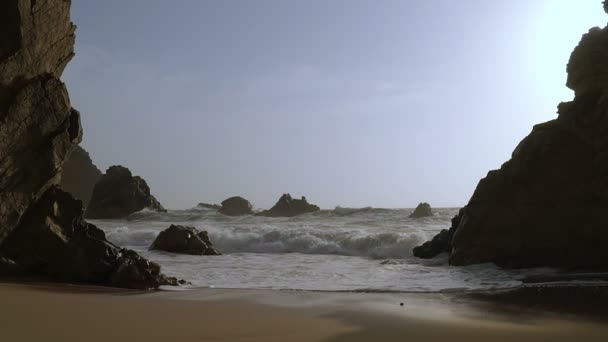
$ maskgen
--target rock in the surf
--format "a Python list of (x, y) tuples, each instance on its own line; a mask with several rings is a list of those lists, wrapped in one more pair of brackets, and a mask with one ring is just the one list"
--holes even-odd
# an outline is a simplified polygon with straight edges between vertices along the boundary
[(420, 246), (415, 247), (413, 250), (413, 254), (415, 257), (427, 259), (432, 258), (442, 253), (450, 252), (451, 248), (451, 241), (454, 233), (460, 222), (461, 218), (464, 213), (464, 208), (459, 210), (459, 214), (453, 217), (451, 223), (451, 227), (448, 229), (444, 229), (439, 233), (430, 241), (426, 242)]
[(162, 250), (174, 253), (197, 255), (221, 255), (221, 253), (215, 248), (210, 240), (206, 231), (198, 231), (196, 228), (192, 227), (177, 225), (172, 225), (168, 228), (160, 233), (159, 234), (151, 245), (150, 249)]
[(433, 216), (432, 208), (431, 208), (430, 204), (429, 204), (425, 202), (421, 202), (423, 203), (419, 203), (419, 204), (415, 209), (409, 216), (411, 218), (419, 218)]
[(234, 216), (253, 215), (253, 207), (251, 203), (247, 200), (242, 197), (238, 196), (234, 196), (223, 201), (219, 210), (220, 213), (229, 216)]
[(90, 219), (111, 219), (122, 218), (146, 208), (157, 211), (166, 211), (151, 193), (149, 187), (144, 179), (138, 176), (133, 176), (128, 168), (119, 165), (109, 167), (106, 172), (95, 185), (91, 199), (86, 211), (85, 216)]
[(291, 217), (308, 213), (319, 211), (320, 209), (317, 205), (309, 204), (304, 196), (300, 199), (293, 199), (290, 194), (283, 194), (275, 205), (270, 209), (256, 214), (260, 216), (275, 217)]

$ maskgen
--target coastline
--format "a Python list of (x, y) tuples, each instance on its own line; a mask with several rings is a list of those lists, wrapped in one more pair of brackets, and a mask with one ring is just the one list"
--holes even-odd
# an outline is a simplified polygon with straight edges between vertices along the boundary
[[(572, 341), (579, 338), (588, 341), (604, 341), (608, 334), (606, 308), (601, 312), (584, 312), (590, 303), (597, 300), (599, 292), (605, 294), (599, 298), (608, 298), (608, 288), (557, 288), (541, 293), (535, 290), (522, 290), (464, 294), (442, 293), (344, 293), (297, 291), (201, 289), (147, 292), (88, 286), (41, 283), (0, 283), (0, 299), (5, 309), (0, 311), (0, 328), (8, 341), (60, 341), (75, 340), (98, 341), (367, 341), (375, 340), (382, 341), (422, 340), (427, 341), (504, 341), (523, 340), (548, 341)], [(538, 302), (558, 303), (569, 297), (570, 311), (565, 312), (531, 304)], [(601, 300), (594, 308), (605, 308)], [(527, 306), (528, 310), (517, 310)]]

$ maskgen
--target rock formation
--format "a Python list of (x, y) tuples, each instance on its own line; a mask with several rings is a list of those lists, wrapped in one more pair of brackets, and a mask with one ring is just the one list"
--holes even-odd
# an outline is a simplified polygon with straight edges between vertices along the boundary
[(430, 241), (426, 242), (420, 246), (415, 247), (413, 250), (413, 255), (416, 257), (428, 259), (428, 258), (432, 258), (442, 253), (450, 252), (452, 247), (451, 242), (453, 236), (456, 229), (460, 223), (461, 218), (464, 213), (464, 208), (459, 210), (459, 214), (453, 217), (451, 221), (452, 225), (449, 229), (444, 229), (438, 234)]
[(605, 211), (608, 206), (608, 29), (592, 28), (583, 38), (572, 54), (567, 68), (568, 74), (567, 86), (575, 91), (575, 100), (558, 105), (558, 118), (535, 126), (530, 134), (515, 149), (510, 160), (503, 164), (499, 170), (490, 171), (480, 182), (466, 208), (452, 239), (450, 264), (457, 265), (491, 262), (507, 267), (547, 266), (589, 269), (608, 267), (608, 216)]
[(60, 185), (62, 189), (70, 193), (76, 198), (81, 200), (85, 206), (87, 206), (92, 195), (93, 189), (95, 185), (102, 175), (102, 173), (93, 163), (87, 151), (79, 146), (76, 146), (63, 166), (63, 171), (61, 175), (61, 181)]
[(162, 206), (150, 192), (150, 189), (145, 180), (138, 176), (133, 176), (128, 168), (121, 166), (111, 166), (95, 185), (91, 199), (84, 216), (91, 219), (111, 219), (122, 218), (146, 208), (158, 211), (166, 211)]
[(219, 251), (214, 248), (210, 240), (206, 231), (199, 231), (195, 228), (191, 227), (176, 225), (171, 225), (169, 228), (161, 232), (154, 241), (150, 249), (162, 250), (174, 253), (197, 255), (222, 255)]
[(140, 257), (135, 252), (119, 248), (107, 241), (104, 232), (82, 219), (82, 201), (73, 199), (71, 195), (57, 188), (63, 164), (76, 144), (80, 142), (82, 134), (79, 113), (72, 108), (65, 85), (60, 80), (61, 74), (74, 53), (75, 27), (70, 20), (70, 0), (1, 0), (0, 5), (0, 275), (26, 275), (64, 281), (87, 282), (112, 286), (135, 288), (155, 288), (162, 284), (176, 285), (178, 280), (163, 276), (158, 265)]
[(255, 215), (261, 216), (274, 217), (291, 217), (307, 213), (315, 212), (320, 210), (319, 206), (309, 204), (304, 196), (300, 199), (294, 199), (288, 194), (283, 194), (275, 205), (271, 209), (261, 212)]
[(177, 279), (164, 277), (160, 272), (160, 266), (141, 257), (135, 252), (120, 248), (107, 241), (104, 232), (95, 226), (84, 221), (82, 203), (57, 187), (51, 187), (26, 213), (20, 225), (8, 236), (0, 247), (0, 254), (20, 267), (24, 273), (60, 281), (95, 283), (108, 286), (141, 289), (153, 289), (163, 285), (177, 285)]
[(249, 201), (239, 196), (235, 196), (227, 199), (222, 202), (222, 206), (219, 210), (220, 213), (229, 216), (236, 216), (251, 215), (253, 214), (252, 205)]
[(64, 68), (74, 54), (75, 27), (70, 21), (70, 1), (55, 1), (2, 0), (0, 4), (0, 244), (20, 222), (25, 211), (33, 204), (57, 181), (63, 163), (74, 145), (80, 142), (82, 134), (79, 113), (71, 107), (66, 87), (60, 80)]
[(409, 216), (411, 218), (419, 218), (433, 216), (432, 210), (430, 204), (429, 204), (425, 202), (421, 202), (423, 203), (419, 203), (419, 204), (415, 209)]

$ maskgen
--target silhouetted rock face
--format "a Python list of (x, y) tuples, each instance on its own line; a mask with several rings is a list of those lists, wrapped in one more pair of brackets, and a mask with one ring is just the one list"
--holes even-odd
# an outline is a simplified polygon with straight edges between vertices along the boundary
[(86, 207), (92, 195), (93, 189), (98, 180), (102, 177), (102, 173), (93, 163), (87, 151), (79, 146), (76, 146), (63, 166), (63, 170), (60, 184), (63, 189), (82, 201)]
[(84, 282), (110, 286), (140, 289), (154, 289), (161, 285), (177, 285), (177, 279), (164, 277), (160, 272), (160, 266), (141, 257), (135, 252), (120, 248), (107, 241), (104, 232), (95, 226), (84, 221), (82, 202), (56, 187), (51, 187), (36, 204), (28, 209), (21, 223), (5, 240), (0, 249), (0, 254), (4, 256), (5, 264), (16, 270), (36, 276), (43, 276), (58, 281)]
[(464, 214), (464, 208), (459, 210), (459, 214), (453, 217), (451, 221), (453, 223), (449, 229), (444, 229), (438, 234), (430, 241), (426, 242), (420, 246), (415, 247), (413, 250), (413, 254), (415, 257), (427, 259), (432, 258), (442, 253), (450, 252), (452, 248), (451, 242), (453, 237), (454, 233), (459, 225), (461, 219)]
[(222, 205), (219, 211), (221, 213), (228, 216), (236, 216), (249, 215), (253, 214), (252, 205), (249, 201), (239, 196), (235, 196), (227, 199), (222, 202)]
[(0, 243), (18, 224), (27, 208), (37, 201), (48, 188), (57, 182), (61, 167), (69, 152), (81, 140), (81, 131), (79, 113), (71, 108), (67, 90), (59, 79), (66, 65), (73, 55), (74, 35), (75, 26), (70, 22), (69, 11), (70, 2), (63, 0), (35, 1), (21, 0), (2, 0), (0, 6)]
[(309, 204), (304, 196), (300, 199), (294, 199), (288, 194), (283, 194), (277, 203), (270, 209), (257, 214), (258, 216), (277, 217), (291, 217), (307, 213), (315, 212), (320, 210), (319, 206)]
[(176, 225), (171, 225), (169, 228), (161, 232), (154, 241), (150, 249), (156, 249), (176, 253), (196, 255), (222, 255), (219, 251), (214, 248), (210, 240), (206, 231), (198, 231), (196, 228), (192, 227)]
[(512, 156), (499, 170), (491, 171), (480, 182), (465, 210), (464, 215), (453, 237), (450, 262), (455, 265), (492, 262), (508, 267), (549, 266), (577, 268), (608, 268), (608, 217), (607, 213), (608, 203), (608, 29), (594, 28), (584, 36), (572, 54), (568, 67), (568, 86), (576, 92), (575, 100), (558, 105), (558, 119), (534, 126), (531, 134), (518, 145)]
[(413, 212), (408, 216), (411, 218), (417, 218), (433, 216), (432, 210), (430, 204), (423, 202), (418, 205)]
[(159, 202), (151, 195), (150, 189), (144, 179), (138, 176), (132, 176), (130, 170), (122, 166), (111, 166), (95, 185), (91, 199), (85, 215), (89, 219), (109, 219), (126, 217), (128, 215), (146, 208), (158, 211), (166, 211)]

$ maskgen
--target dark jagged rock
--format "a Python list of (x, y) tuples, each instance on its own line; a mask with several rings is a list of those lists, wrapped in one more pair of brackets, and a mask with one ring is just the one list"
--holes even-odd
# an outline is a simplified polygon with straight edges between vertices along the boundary
[(71, 108), (68, 93), (60, 78), (65, 66), (74, 54), (73, 50), (75, 26), (70, 22), (70, 2), (62, 0), (36, 1), (22, 0), (2, 0), (0, 4), (0, 243), (19, 223), (26, 210), (52, 185), (57, 183), (62, 164), (75, 144), (81, 141), (81, 131), (79, 113)]
[(154, 289), (160, 286), (178, 284), (176, 279), (166, 277), (160, 273), (160, 266), (141, 257), (135, 252), (117, 247), (106, 239), (105, 233), (94, 225), (84, 221), (82, 203), (57, 187), (51, 187), (36, 204), (29, 208), (22, 221), (5, 240), (0, 247), (0, 255), (11, 260), (29, 275), (48, 278), (57, 281), (80, 282), (136, 289)]
[(203, 203), (199, 203), (197, 206), (201, 208), (205, 208), (213, 210), (218, 210), (222, 207), (220, 205), (214, 204)]
[(222, 202), (222, 206), (219, 210), (220, 213), (229, 216), (236, 216), (251, 215), (253, 214), (252, 205), (249, 201), (239, 196), (235, 196), (227, 199)]
[(459, 213), (451, 219), (451, 227), (449, 229), (444, 229), (431, 240), (426, 242), (420, 246), (415, 247), (413, 250), (413, 255), (418, 258), (429, 259), (434, 257), (442, 253), (450, 252), (452, 247), (451, 242), (454, 233), (457, 228), (464, 213), (464, 208), (459, 210)]
[(453, 236), (450, 263), (456, 265), (492, 262), (505, 267), (523, 267), (548, 266), (572, 269), (608, 269), (608, 216), (605, 211), (608, 206), (608, 29), (592, 28), (583, 38), (572, 54), (567, 68), (568, 74), (567, 84), (575, 93), (574, 101), (559, 104), (557, 119), (535, 126), (530, 134), (515, 149), (511, 158), (498, 170), (491, 171), (478, 185)]
[(94, 165), (87, 151), (85, 151), (81, 146), (76, 146), (63, 166), (63, 170), (60, 184), (63, 189), (82, 201), (85, 207), (87, 207), (95, 185), (102, 176), (102, 172)]
[(109, 219), (122, 218), (146, 208), (158, 211), (166, 211), (153, 195), (151, 195), (150, 190), (145, 180), (138, 176), (132, 176), (130, 170), (122, 166), (111, 166), (95, 185), (91, 199), (86, 211), (85, 216), (91, 219)]
[(283, 194), (276, 204), (272, 208), (268, 210), (263, 211), (257, 214), (257, 216), (278, 217), (291, 217), (303, 214), (315, 212), (320, 210), (319, 206), (309, 204), (304, 196), (300, 199), (293, 199), (290, 194)]
[(154, 241), (150, 249), (156, 249), (176, 253), (198, 255), (222, 255), (219, 251), (214, 248), (210, 240), (206, 231), (198, 231), (196, 228), (192, 227), (176, 225), (171, 225), (169, 228), (161, 232)]
[(433, 216), (432, 210), (430, 204), (429, 204), (425, 202), (421, 202), (423, 203), (419, 203), (419, 204), (415, 209), (409, 216), (411, 218), (419, 218)]

